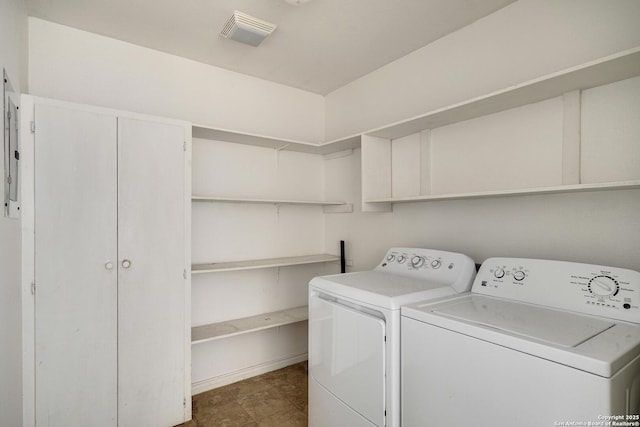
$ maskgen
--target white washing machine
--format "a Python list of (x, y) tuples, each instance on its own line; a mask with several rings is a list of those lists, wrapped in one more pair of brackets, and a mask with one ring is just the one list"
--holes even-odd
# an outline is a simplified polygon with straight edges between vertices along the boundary
[[(491, 426), (638, 425), (640, 409), (640, 273), (626, 269), (564, 262), (513, 258), (491, 258), (484, 262), (469, 293), (439, 301), (413, 304), (402, 308), (402, 427), (451, 426)], [(614, 421), (632, 424), (610, 424)]]
[(476, 272), (474, 263), (467, 255), (426, 249), (404, 248), (392, 248), (386, 255), (380, 264), (372, 271), (317, 277), (310, 282), (309, 293), (309, 427), (360, 427), (383, 426), (398, 427), (400, 423), (400, 305), (452, 295), (469, 290)]

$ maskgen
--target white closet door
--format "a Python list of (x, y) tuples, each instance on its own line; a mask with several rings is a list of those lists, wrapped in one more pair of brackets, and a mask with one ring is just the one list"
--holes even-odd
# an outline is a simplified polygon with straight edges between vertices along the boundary
[(183, 128), (172, 125), (119, 118), (118, 129), (119, 260), (118, 368), (119, 372), (118, 401), (120, 426), (149, 426), (174, 425), (182, 422), (184, 413), (185, 337), (185, 281), (184, 173)]
[(58, 426), (115, 426), (117, 419), (117, 307), (117, 243), (116, 239), (117, 211), (116, 163), (117, 159), (117, 120), (113, 117), (62, 107), (36, 104), (35, 109), (35, 280), (36, 284), (35, 305), (35, 405), (37, 425)]

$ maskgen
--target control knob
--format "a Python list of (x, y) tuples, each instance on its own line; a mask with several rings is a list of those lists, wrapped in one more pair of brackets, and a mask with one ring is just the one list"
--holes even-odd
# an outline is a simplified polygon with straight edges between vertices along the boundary
[(438, 259), (431, 261), (431, 264), (430, 264), (433, 269), (438, 269), (441, 265), (441, 260), (436, 260)]
[(411, 263), (412, 267), (417, 268), (421, 267), (424, 263), (425, 261), (423, 257), (419, 256), (414, 256), (413, 258), (412, 256)]
[(589, 282), (588, 286), (589, 292), (597, 296), (604, 297), (612, 296), (617, 294), (619, 290), (619, 286), (617, 281), (611, 277), (606, 275), (599, 275), (592, 278)]
[(404, 263), (406, 259), (406, 255), (403, 254), (403, 255), (398, 256), (397, 261), (398, 263), (402, 264)]
[(505, 275), (505, 270), (502, 268), (497, 268), (494, 272), (494, 276), (497, 278), (503, 278)]
[(386, 258), (387, 261), (389, 262), (393, 262), (395, 259), (395, 255), (393, 254), (389, 254)]
[(516, 281), (522, 281), (526, 276), (525, 272), (520, 270), (513, 273), (513, 276)]

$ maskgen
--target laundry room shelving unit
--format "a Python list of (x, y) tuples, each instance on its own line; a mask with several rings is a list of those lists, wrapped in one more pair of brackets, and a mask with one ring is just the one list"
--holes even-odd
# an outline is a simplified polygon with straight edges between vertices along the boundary
[[(193, 322), (191, 337), (196, 359), (215, 365), (220, 353), (232, 348), (240, 354), (273, 354), (275, 350), (262, 347), (257, 352), (252, 345), (275, 346), (277, 340), (288, 340), (284, 347), (299, 348), (279, 357), (295, 362), (306, 359), (306, 339), (301, 328), (292, 325), (307, 321), (306, 285), (314, 275), (339, 273), (340, 255), (313, 252), (324, 247), (323, 236), (316, 231), (322, 229), (323, 215), (353, 213), (353, 203), (336, 200), (322, 200), (323, 189), (321, 175), (312, 175), (324, 158), (347, 155), (360, 145), (360, 136), (345, 138), (322, 145), (194, 125), (192, 130), (197, 150), (201, 149), (200, 167), (194, 166), (195, 193), (192, 197), (196, 242), (199, 231), (208, 235), (194, 251), (199, 258), (190, 270), (196, 283), (195, 301), (211, 300), (212, 304), (202, 303)], [(253, 362), (247, 367), (210, 368), (206, 378), (194, 377), (194, 392), (202, 391), (252, 375), (264, 364), (273, 364), (269, 360)], [(208, 262), (208, 249), (212, 249), (211, 258), (222, 262)], [(241, 259), (245, 252), (249, 259)], [(220, 225), (228, 221), (228, 227)]]
[[(581, 97), (583, 91), (640, 76), (640, 48), (634, 48), (482, 96), (458, 103), (383, 127), (364, 132), (362, 136), (362, 179), (363, 211), (391, 211), (393, 203), (400, 203), (490, 197), (497, 197), (640, 188), (640, 175), (627, 180), (604, 179), (599, 182), (581, 182)], [(434, 173), (433, 165), (452, 160), (439, 158), (432, 150), (432, 134), (435, 129), (517, 109), (558, 97), (562, 97), (561, 112), (562, 117), (561, 164), (562, 182), (544, 185), (523, 186), (519, 188), (490, 188), (480, 191), (450, 191), (434, 194), (431, 188)], [(499, 153), (485, 165), (488, 171), (499, 169), (503, 160)], [(510, 177), (506, 176), (500, 184), (509, 181)], [(465, 161), (461, 155), (460, 162)]]

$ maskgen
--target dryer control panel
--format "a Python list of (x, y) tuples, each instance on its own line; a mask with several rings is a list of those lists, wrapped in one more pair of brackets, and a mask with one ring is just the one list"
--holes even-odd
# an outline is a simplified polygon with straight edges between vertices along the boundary
[(450, 284), (460, 293), (468, 290), (467, 286), (476, 274), (474, 260), (463, 254), (424, 248), (390, 248), (375, 270), (438, 282)]
[(489, 258), (483, 264), (474, 281), (472, 292), (482, 294), (606, 317), (640, 324), (640, 273), (632, 270), (595, 265), (559, 261), (517, 258)]

